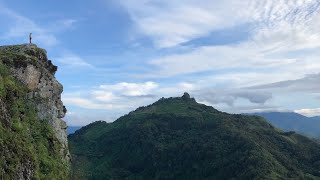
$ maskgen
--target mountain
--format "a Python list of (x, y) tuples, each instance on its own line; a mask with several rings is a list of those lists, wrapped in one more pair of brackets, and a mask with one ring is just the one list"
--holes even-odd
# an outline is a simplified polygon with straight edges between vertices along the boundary
[(0, 46), (0, 179), (64, 179), (68, 178), (70, 170), (70, 157), (67, 140), (66, 129), (66, 124), (62, 119), (66, 113), (66, 109), (61, 100), (62, 86), (54, 77), (57, 67), (53, 65), (51, 61), (47, 59), (46, 51), (33, 44), (23, 44), (25, 45)]
[(286, 131), (295, 131), (300, 133), (311, 137), (318, 138), (320, 137), (320, 117), (308, 117), (292, 112), (265, 112), (263, 113), (255, 113), (255, 115), (261, 116), (268, 120), (271, 123), (276, 127), (280, 128)]
[(67, 134), (69, 135), (75, 133), (75, 131), (79, 130), (81, 127), (82, 126), (68, 126), (67, 130)]
[(68, 137), (70, 150), (73, 158), (72, 165), (72, 179), (79, 179), (320, 179), (320, 145), (304, 136), (291, 132), (284, 132), (275, 128), (262, 117), (223, 113), (211, 107), (198, 103), (186, 93), (182, 97), (170, 98), (163, 98), (151, 105), (137, 109), (111, 123), (99, 121), (85, 126)]
[(320, 121), (320, 116), (313, 116), (315, 117), (310, 117), (310, 119)]

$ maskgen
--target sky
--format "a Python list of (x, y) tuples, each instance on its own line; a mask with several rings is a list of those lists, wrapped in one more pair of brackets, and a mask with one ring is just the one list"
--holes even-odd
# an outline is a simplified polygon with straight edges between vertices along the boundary
[(219, 110), (231, 113), (244, 113), (274, 111), (293, 111), (308, 116), (320, 116), (320, 0), (312, 0), (182, 0), (96, 0), (86, 1), (70, 0), (66, 1), (56, 0), (36, 1), (0, 0), (0, 45), (19, 44), (28, 43), (28, 33), (33, 32), (33, 43), (47, 50), (48, 56), (58, 67), (56, 77), (64, 86), (62, 99), (68, 110), (65, 119), (69, 126), (81, 126), (99, 120), (111, 122), (137, 108), (154, 102), (163, 97), (182, 96), (186, 91), (199, 102), (212, 106)]

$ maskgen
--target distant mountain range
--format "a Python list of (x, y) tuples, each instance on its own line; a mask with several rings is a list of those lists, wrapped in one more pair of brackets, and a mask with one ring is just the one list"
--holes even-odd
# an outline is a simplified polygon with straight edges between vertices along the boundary
[(198, 103), (186, 93), (182, 97), (170, 98), (163, 98), (151, 105), (145, 107), (141, 107), (111, 123), (100, 121), (87, 125), (69, 136), (69, 145), (72, 156), (72, 179), (78, 179), (320, 179), (320, 144), (304, 136), (291, 132), (285, 132), (276, 128), (264, 119), (258, 116), (231, 114), (221, 112), (211, 107)]
[(79, 130), (82, 126), (68, 126), (67, 129), (67, 134), (69, 135), (75, 133), (75, 131)]
[(276, 127), (282, 129), (286, 131), (293, 131), (309, 136), (309, 137), (318, 138), (320, 137), (320, 118), (319, 116), (315, 117), (307, 117), (297, 113), (291, 112), (266, 112), (264, 113), (254, 113), (254, 115), (262, 116), (263, 117)]

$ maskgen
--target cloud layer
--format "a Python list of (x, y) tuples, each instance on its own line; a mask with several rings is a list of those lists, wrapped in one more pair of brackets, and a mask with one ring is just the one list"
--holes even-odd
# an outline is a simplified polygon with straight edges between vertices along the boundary
[[(251, 0), (236, 1), (238, 0), (214, 1), (203, 0), (199, 1), (193, 0), (164, 1), (158, 0), (154, 1), (148, 0), (127, 0), (120, 2), (127, 10), (141, 32), (151, 37), (159, 47), (168, 47), (177, 45), (191, 40), (196, 38), (205, 36), (212, 32), (223, 29), (234, 27), (240, 24), (253, 24), (253, 30), (257, 34), (256, 38), (266, 37), (271, 35), (280, 37), (288, 27), (293, 25), (297, 28), (303, 28), (306, 30), (301, 32), (301, 37), (305, 33), (313, 32), (317, 29), (306, 29), (302, 25), (310, 21), (317, 22), (311, 19), (318, 13), (320, 3), (316, 0), (294, 0), (290, 1), (280, 0), (263, 0), (259, 1)], [(307, 39), (313, 41), (315, 37), (309, 37)], [(320, 23), (316, 23), (313, 27), (317, 27)]]
[(320, 108), (315, 108), (313, 109), (303, 109), (295, 110), (296, 113), (299, 113), (309, 117), (319, 116), (320, 114)]
[[(271, 104), (282, 100), (274, 99), (283, 96), (284, 100), (289, 97), (285, 94), (293, 91), (303, 93), (317, 93), (319, 76), (320, 64), (317, 60), (320, 55), (320, 2), (316, 0), (294, 0), (290, 1), (280, 0), (264, 0), (260, 1), (248, 0), (241, 1), (231, 0), (220, 2), (204, 0), (198, 1), (193, 0), (175, 1), (128, 0), (119, 2), (126, 10), (135, 24), (137, 31), (151, 39), (157, 49), (171, 49), (170, 53), (165, 53), (149, 59), (146, 64), (150, 69), (149, 74), (144, 74), (139, 76), (153, 79), (154, 82), (138, 83), (129, 83), (123, 82), (112, 85), (102, 85), (91, 93), (91, 101), (115, 104), (122, 108), (128, 101), (133, 102), (136, 106), (153, 101), (162, 96), (166, 97), (178, 95), (188, 90), (198, 101), (219, 107), (230, 112), (250, 112), (294, 109), (282, 104)], [(214, 45), (192, 44), (192, 41), (201, 38), (209, 37), (216, 32), (233, 29), (232, 33), (237, 33), (237, 27), (246, 26), (248, 37), (239, 42)], [(170, 84), (156, 83), (160, 79), (183, 79)]]
[[(185, 90), (202, 103), (215, 106), (217, 109), (234, 113), (279, 110), (290, 110), (313, 115), (319, 112), (320, 47), (320, 4), (319, 0), (230, 0), (219, 1), (199, 0), (130, 0), (106, 1), (109, 7), (105, 8), (96, 2), (90, 3), (95, 11), (79, 6), (83, 11), (70, 9), (70, 15), (78, 18), (55, 16), (48, 18), (34, 11), (11, 9), (0, 0), (0, 20), (3, 26), (0, 30), (0, 40), (10, 44), (25, 42), (29, 32), (33, 31), (37, 45), (49, 49), (49, 57), (60, 66), (56, 77), (64, 83), (65, 89), (63, 100), (71, 112), (65, 117), (73, 123), (83, 123), (100, 119), (110, 121), (142, 105), (147, 105), (162, 97), (181, 96)], [(66, 7), (74, 7), (73, 2), (66, 2)], [(80, 21), (81, 17), (86, 17), (85, 24)], [(30, 7), (37, 7), (30, 1)]]

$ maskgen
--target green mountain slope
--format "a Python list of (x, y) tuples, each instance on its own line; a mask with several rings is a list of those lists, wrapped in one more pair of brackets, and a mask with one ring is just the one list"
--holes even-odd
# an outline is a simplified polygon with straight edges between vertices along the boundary
[(69, 142), (70, 150), (73, 156), (73, 179), (233, 179), (320, 179), (320, 145), (303, 136), (293, 133), (288, 133), (277, 130), (265, 120), (257, 116), (234, 115), (220, 112), (211, 107), (199, 104), (186, 93), (183, 97), (162, 99), (149, 106), (140, 108), (120, 118), (112, 123), (96, 122), (82, 128), (75, 133), (69, 136)]
[[(17, 69), (24, 71), (24, 67), (30, 65), (30, 66), (37, 65), (42, 68), (39, 64), (38, 59), (33, 56), (29, 56), (21, 50), (29, 45), (20, 45), (18, 46), (0, 46), (0, 180), (23, 179), (68, 179), (70, 170), (69, 166), (69, 162), (65, 160), (61, 152), (61, 144), (56, 136), (54, 129), (49, 123), (49, 119), (45, 120), (39, 118), (37, 110), (35, 106), (42, 102), (46, 103), (48, 99), (41, 98), (40, 96), (36, 96), (29, 98), (33, 92), (24, 84), (16, 78), (14, 76), (13, 70)], [(42, 52), (41, 49), (35, 48), (36, 51)], [(34, 52), (32, 49), (28, 52)]]

